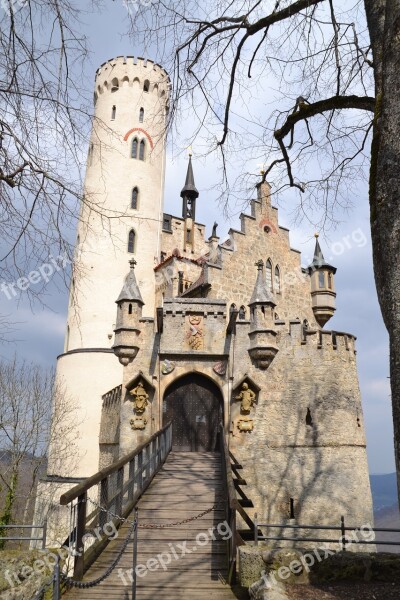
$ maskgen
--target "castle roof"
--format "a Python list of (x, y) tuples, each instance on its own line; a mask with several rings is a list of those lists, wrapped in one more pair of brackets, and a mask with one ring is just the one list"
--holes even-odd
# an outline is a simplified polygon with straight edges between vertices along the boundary
[(249, 305), (256, 304), (262, 304), (266, 303), (276, 305), (273, 300), (271, 295), (267, 287), (266, 282), (264, 278), (264, 264), (261, 259), (257, 264), (258, 271), (257, 278), (254, 290), (250, 300)]
[(186, 196), (191, 196), (196, 198), (200, 195), (195, 185), (194, 178), (192, 163), (192, 159), (189, 155), (189, 161), (187, 171), (185, 184), (180, 194), (182, 198)]
[(336, 273), (337, 269), (325, 261), (318, 239), (318, 235), (316, 235), (316, 242), (313, 261), (308, 268), (309, 271), (316, 270), (324, 268), (330, 270), (334, 273)]
[(125, 280), (123, 287), (119, 296), (116, 302), (127, 301), (137, 302), (144, 305), (144, 303), (137, 283), (135, 274), (134, 270), (136, 262), (133, 258), (130, 262), (130, 270)]

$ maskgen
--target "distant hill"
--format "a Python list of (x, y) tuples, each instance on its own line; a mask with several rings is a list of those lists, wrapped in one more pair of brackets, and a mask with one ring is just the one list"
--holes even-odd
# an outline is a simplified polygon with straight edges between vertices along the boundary
[(374, 508), (374, 512), (381, 511), (379, 510), (397, 505), (398, 500), (397, 491), (397, 486), (396, 473), (389, 473), (391, 474), (375, 475), (371, 475), (370, 478)]

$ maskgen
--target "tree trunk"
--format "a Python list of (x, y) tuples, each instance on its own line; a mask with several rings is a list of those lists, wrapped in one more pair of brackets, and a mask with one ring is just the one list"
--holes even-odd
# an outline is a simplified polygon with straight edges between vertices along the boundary
[[(382, 77), (381, 82), (377, 80), (377, 100), (371, 161), (370, 192), (371, 226), (375, 279), (380, 304), (384, 321), (388, 331), (390, 340), (390, 368), (395, 451), (398, 488), (400, 490), (400, 102), (400, 72), (398, 68), (398, 58), (400, 54), (400, 0), (386, 0), (386, 7), (384, 33), (380, 52), (376, 48), (374, 54), (375, 68)], [(366, 0), (367, 16), (370, 0)]]

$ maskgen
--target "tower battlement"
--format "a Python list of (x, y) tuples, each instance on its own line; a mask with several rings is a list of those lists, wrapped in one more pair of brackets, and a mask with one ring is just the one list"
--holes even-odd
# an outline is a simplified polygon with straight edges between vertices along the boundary
[(151, 60), (140, 57), (128, 56), (130, 57), (121, 56), (110, 59), (101, 65), (96, 72), (95, 81), (95, 99), (100, 94), (107, 92), (114, 92), (124, 85), (132, 86), (138, 84), (142, 88), (147, 80), (149, 84), (149, 92), (158, 93), (160, 97), (166, 96), (166, 100), (168, 100), (171, 83), (168, 73), (158, 64)]

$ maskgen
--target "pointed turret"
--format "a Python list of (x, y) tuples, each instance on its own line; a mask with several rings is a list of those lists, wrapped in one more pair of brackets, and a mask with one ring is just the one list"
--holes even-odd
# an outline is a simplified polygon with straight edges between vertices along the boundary
[(136, 261), (133, 258), (130, 262), (130, 270), (126, 278), (122, 289), (116, 302), (118, 306), (115, 333), (115, 341), (113, 347), (114, 353), (118, 356), (120, 363), (126, 366), (135, 358), (139, 350), (139, 338), (141, 333), (140, 324), (140, 320), (142, 317), (142, 308), (144, 304), (136, 279), (135, 272)]
[(255, 365), (261, 369), (267, 369), (276, 355), (278, 351), (276, 344), (276, 337), (277, 333), (274, 329), (274, 311), (276, 304), (273, 300), (267, 287), (264, 272), (264, 263), (260, 259), (256, 264), (258, 270), (256, 282), (249, 304), (251, 317), (251, 322), (249, 335), (250, 339), (250, 344), (249, 353)]
[(316, 242), (313, 261), (309, 266), (307, 270), (311, 277), (311, 288), (312, 306), (315, 318), (318, 323), (322, 328), (333, 315), (336, 309), (335, 304), (336, 294), (334, 290), (334, 275), (337, 269), (325, 261), (318, 239), (318, 234), (315, 234)]
[(182, 214), (184, 219), (190, 219), (195, 220), (195, 216), (196, 200), (199, 195), (199, 193), (195, 185), (193, 169), (192, 162), (192, 156), (190, 153), (185, 183), (180, 195), (183, 199), (183, 203)]

